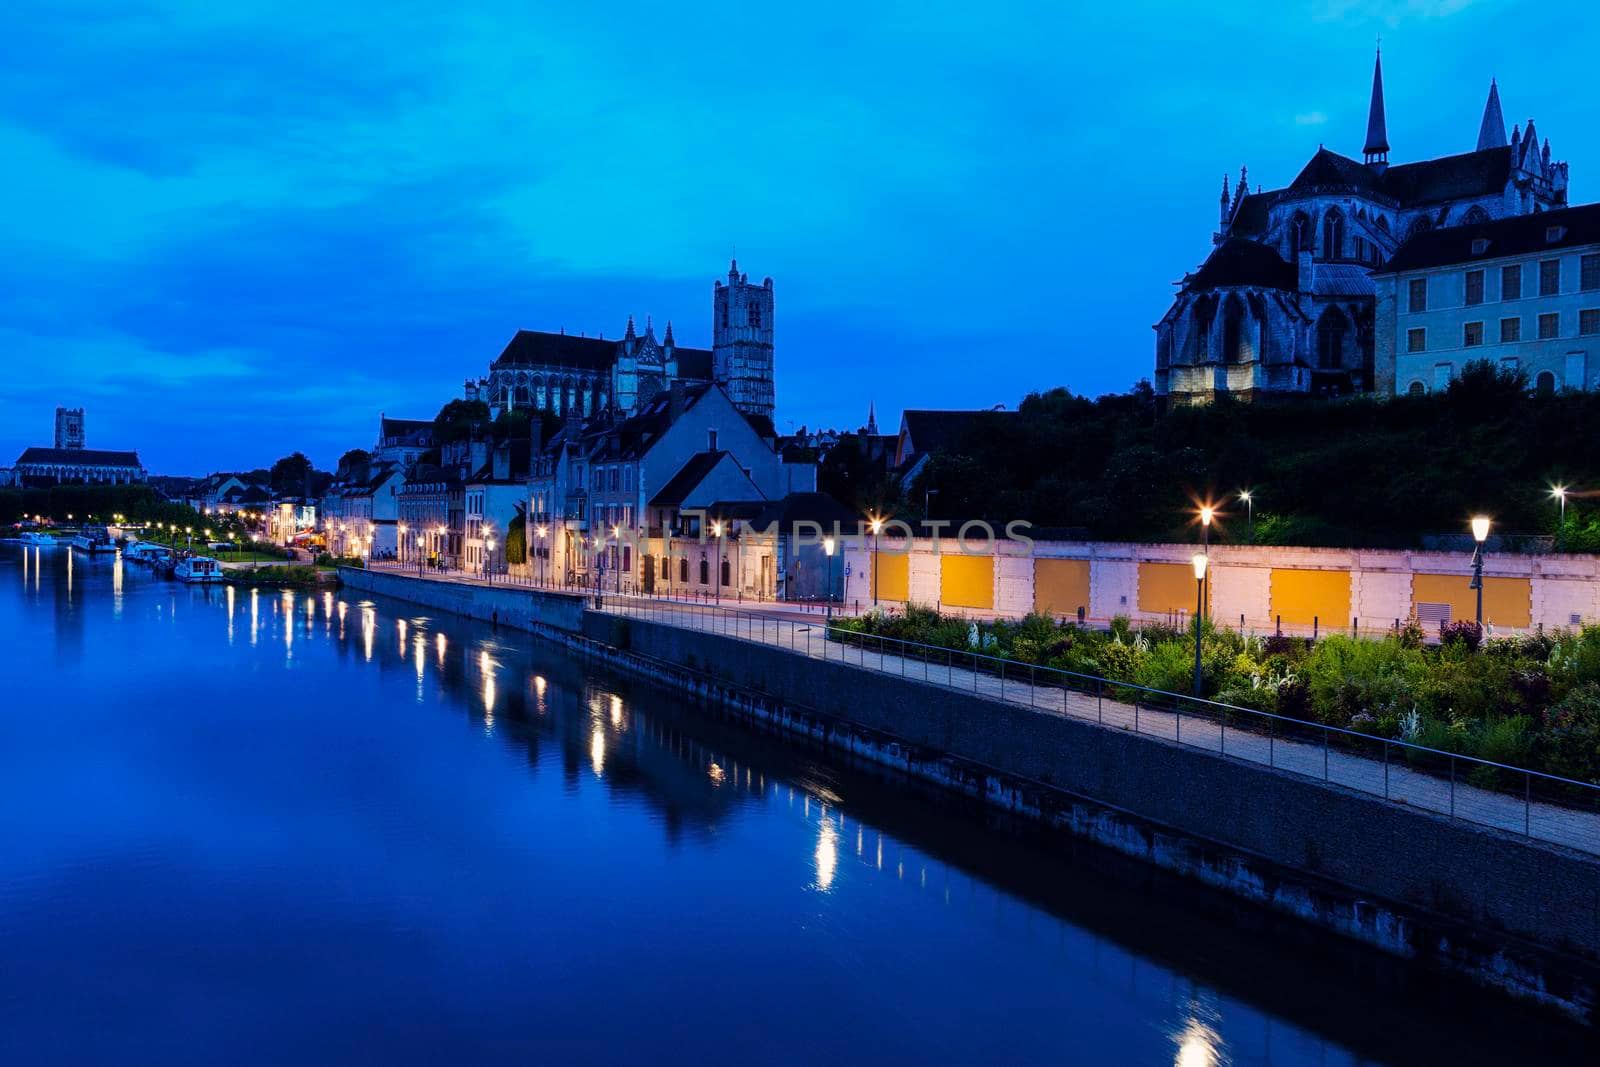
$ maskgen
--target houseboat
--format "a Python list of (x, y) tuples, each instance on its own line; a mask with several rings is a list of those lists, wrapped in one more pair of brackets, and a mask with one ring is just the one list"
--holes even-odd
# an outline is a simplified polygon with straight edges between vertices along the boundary
[(179, 561), (173, 574), (178, 580), (191, 583), (221, 583), (224, 579), (221, 563), (214, 558), (202, 556), (190, 556)]
[(55, 536), (47, 532), (27, 531), (20, 534), (20, 542), (24, 545), (36, 547), (45, 547), (54, 546), (59, 543)]
[(74, 549), (91, 554), (114, 553), (117, 547), (104, 528), (83, 527), (70, 543)]

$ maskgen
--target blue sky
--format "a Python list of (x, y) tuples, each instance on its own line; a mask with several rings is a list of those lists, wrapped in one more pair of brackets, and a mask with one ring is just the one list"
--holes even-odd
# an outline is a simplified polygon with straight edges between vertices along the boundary
[(1176, 280), (1207, 253), (1222, 174), (1249, 165), (1252, 185), (1286, 183), (1321, 142), (1353, 156), (1361, 147), (1375, 36), (1383, 34), (1390, 138), (1395, 162), (1471, 149), (1491, 74), (1499, 79), (1508, 123), (1535, 117), (1557, 158), (1571, 161), (1574, 202), (1597, 199), (1592, 45), (1600, 20), (1585, 4), (1484, 2), (1073, 5), (1059, 3), (465, 4), (114, 3), (22, 0), (0, 41), (0, 236), (0, 463), (49, 438), (56, 403), (87, 406), (90, 446), (138, 448), (151, 469), (172, 474), (262, 465), (297, 447), (326, 467), (347, 447), (371, 445), (379, 412), (428, 418), (521, 327), (618, 334), (629, 313), (673, 320), (680, 343), (709, 345), (711, 285), (736, 245), (742, 268), (777, 283), (779, 424), (859, 426), (870, 399), (888, 424), (906, 407), (1014, 404), (1028, 391), (1060, 384), (1090, 394), (1123, 389), (1150, 371), (1152, 331)]

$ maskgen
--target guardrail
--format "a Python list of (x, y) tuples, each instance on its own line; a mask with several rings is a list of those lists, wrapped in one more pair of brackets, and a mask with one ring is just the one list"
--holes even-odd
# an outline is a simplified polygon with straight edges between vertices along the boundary
[(1336, 784), (1462, 820), (1600, 855), (1600, 786), (1410, 743), (1180, 694), (974, 652), (861, 633), (812, 616), (786, 617), (777, 611), (756, 612), (652, 598), (592, 592), (592, 603), (600, 610), (783, 648), (812, 657), (911, 679), (1149, 735)]

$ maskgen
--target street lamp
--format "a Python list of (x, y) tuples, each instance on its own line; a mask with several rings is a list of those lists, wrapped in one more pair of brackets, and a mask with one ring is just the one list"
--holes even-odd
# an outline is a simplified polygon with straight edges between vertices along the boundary
[(1195, 658), (1193, 682), (1193, 693), (1196, 698), (1203, 696), (1202, 653), (1202, 618), (1204, 611), (1204, 591), (1208, 561), (1208, 557), (1203, 553), (1196, 553), (1192, 558), (1193, 569), (1197, 584), (1197, 604), (1195, 616)]
[(712, 524), (713, 535), (716, 539), (718, 548), (717, 557), (717, 564), (716, 599), (720, 603), (722, 592), (722, 568), (725, 549), (723, 541), (723, 526), (721, 520), (715, 520)]
[(1567, 496), (1567, 490), (1565, 486), (1558, 485), (1551, 488), (1551, 495), (1558, 500), (1560, 508), (1560, 517), (1558, 529), (1558, 551), (1564, 551), (1565, 539), (1565, 515)]
[(544, 543), (546, 539), (548, 531), (547, 526), (541, 525), (536, 528), (536, 533), (539, 540), (540, 574), (540, 581), (541, 585), (545, 584), (545, 575), (546, 547)]
[(1486, 516), (1478, 515), (1469, 520), (1476, 546), (1472, 560), (1473, 576), (1470, 587), (1476, 590), (1476, 622), (1481, 632), (1483, 621), (1483, 564), (1484, 546), (1489, 533), (1491, 520)]
[(492, 583), (493, 581), (493, 569), (490, 564), (496, 543), (492, 536), (486, 538), (485, 545), (487, 553), (484, 564), (487, 580)]
[(407, 540), (406, 535), (408, 531), (408, 526), (404, 522), (397, 524), (397, 550), (399, 558), (395, 561), (402, 564)]
[(425, 539), (425, 535), (419, 534), (416, 540), (417, 545), (416, 554), (416, 562), (419, 578), (422, 574), (423, 562)]
[(838, 544), (833, 536), (824, 537), (823, 546), (827, 559), (826, 582), (825, 594), (827, 598), (826, 603), (827, 618), (831, 621), (832, 585), (832, 572), (833, 566), (832, 561)]
[(872, 596), (874, 607), (878, 605), (879, 537), (883, 524), (882, 518), (871, 516), (869, 522), (869, 528), (873, 538), (873, 555), (871, 563), (872, 585)]
[(1249, 542), (1253, 544), (1253, 499), (1252, 492), (1247, 489), (1240, 491), (1239, 496), (1240, 501), (1245, 503), (1247, 507), (1247, 524), (1248, 538)]
[(1208, 551), (1209, 541), (1209, 530), (1211, 526), (1215, 511), (1211, 505), (1202, 505), (1199, 509), (1199, 517), (1202, 525), (1203, 545)]

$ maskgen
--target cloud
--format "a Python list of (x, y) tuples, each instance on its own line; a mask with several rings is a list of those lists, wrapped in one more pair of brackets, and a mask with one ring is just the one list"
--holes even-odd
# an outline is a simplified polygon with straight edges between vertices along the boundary
[(1309, 111), (1310, 112), (1297, 113), (1294, 117), (1294, 123), (1299, 126), (1322, 126), (1328, 121), (1325, 113), (1319, 110)]

